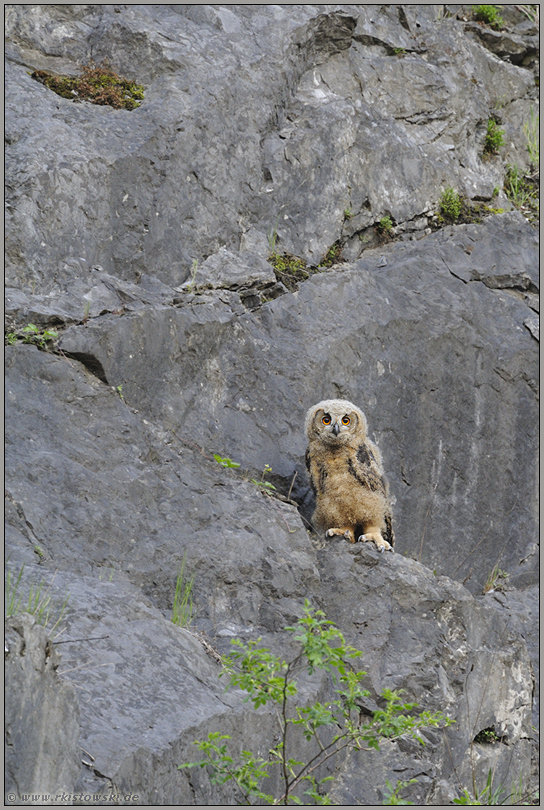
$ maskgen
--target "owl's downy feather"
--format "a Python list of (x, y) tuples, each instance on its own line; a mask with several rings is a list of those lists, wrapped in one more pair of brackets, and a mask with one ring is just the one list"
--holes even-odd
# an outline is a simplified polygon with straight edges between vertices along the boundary
[(375, 542), (380, 550), (392, 548), (394, 540), (387, 482), (385, 478), (379, 449), (367, 436), (367, 421), (362, 411), (348, 400), (324, 400), (311, 408), (306, 415), (305, 427), (309, 443), (306, 455), (306, 462), (311, 484), (316, 500), (313, 522), (316, 528), (323, 530), (330, 536), (338, 533), (353, 542), (358, 540)]

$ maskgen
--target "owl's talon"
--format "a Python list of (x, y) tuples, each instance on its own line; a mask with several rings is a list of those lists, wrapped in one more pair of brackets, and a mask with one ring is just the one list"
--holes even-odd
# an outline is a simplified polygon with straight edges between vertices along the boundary
[(378, 552), (382, 553), (386, 550), (394, 552), (393, 547), (385, 540), (380, 536), (379, 538), (373, 535), (367, 534), (369, 535), (361, 535), (358, 539), (359, 542), (373, 542), (377, 548)]
[(335, 528), (331, 528), (326, 531), (325, 536), (328, 537), (338, 536), (342, 537), (346, 540), (351, 543), (355, 543), (355, 538), (353, 532), (349, 529)]

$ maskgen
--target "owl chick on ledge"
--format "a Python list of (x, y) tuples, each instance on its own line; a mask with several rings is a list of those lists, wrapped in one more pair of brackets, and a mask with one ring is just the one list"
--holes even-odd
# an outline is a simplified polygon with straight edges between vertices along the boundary
[(381, 455), (376, 445), (367, 438), (367, 421), (362, 411), (350, 401), (338, 400), (323, 400), (309, 409), (306, 416), (305, 428), (309, 444), (306, 453), (306, 464), (316, 500), (316, 507), (312, 519), (314, 526), (329, 536), (341, 535), (351, 542), (374, 542), (381, 553), (385, 550), (393, 551), (394, 539), (387, 483), (384, 476)]

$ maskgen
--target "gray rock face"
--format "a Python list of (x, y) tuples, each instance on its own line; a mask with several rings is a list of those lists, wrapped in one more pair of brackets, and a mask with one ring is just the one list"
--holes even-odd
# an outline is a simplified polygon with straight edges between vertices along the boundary
[[(11, 571), (25, 563), (24, 584), (51, 577), (51, 593), (70, 599), (60, 648), (23, 618), (10, 624), (8, 702), (20, 742), (38, 701), (54, 724), (8, 750), (8, 769), (17, 797), (24, 793), (20, 773), (28, 773), (30, 792), (75, 791), (81, 804), (235, 804), (239, 799), (231, 785), (211, 786), (204, 771), (179, 771), (177, 765), (196, 757), (192, 742), (214, 731), (232, 734), (234, 744), (267, 754), (278, 730), (273, 712), (255, 713), (219, 679), (220, 663), (233, 638), (256, 639), (287, 656), (291, 641), (283, 629), (300, 617), (305, 598), (323, 609), (363, 656), (371, 712), (384, 688), (401, 689), (424, 710), (442, 710), (457, 721), (443, 733), (428, 732), (423, 750), (406, 740), (336, 762), (331, 799), (339, 804), (377, 804), (388, 780), (417, 778), (405, 795), (418, 804), (450, 804), (462, 787), (484, 787), (490, 767), (502, 785), (529, 781), (538, 703), (533, 697), (533, 664), (537, 667), (538, 508), (536, 495), (538, 400), (538, 233), (501, 193), (489, 204), (506, 210), (477, 222), (435, 229), (440, 193), (450, 185), (470, 200), (490, 201), (508, 162), (530, 168), (525, 126), (537, 109), (535, 33), (515, 6), (504, 7), (509, 29), (498, 35), (463, 18), (465, 7), (432, 5), (193, 6), (100, 5), (6, 7), (7, 324), (19, 337), (27, 323), (59, 331), (50, 352), (18, 340), (6, 348), (6, 540)], [(317, 400), (345, 396), (363, 408), (390, 481), (397, 554), (384, 556), (367, 547), (320, 539), (311, 532), (312, 498), (304, 466), (304, 414)], [(28, 75), (34, 68), (72, 74), (92, 56), (145, 85), (145, 101), (132, 112), (61, 99)], [(266, 261), (272, 251), (304, 257), (312, 274), (291, 294)], [(177, 576), (183, 561), (194, 582), (191, 632), (170, 622)], [(487, 120), (500, 116), (507, 138), (499, 157), (482, 159)], [(327, 695), (328, 681), (314, 677), (303, 682), (304, 701)], [(342, 247), (345, 263), (318, 267), (333, 244)], [(392, 219), (392, 240), (375, 227), (384, 216)], [(63, 758), (33, 755), (40, 740)], [(241, 464), (226, 470), (213, 455)], [(20, 656), (23, 635), (34, 658)], [(478, 735), (492, 728), (495, 744)], [(275, 484), (277, 498), (258, 483)]]
[[(301, 427), (307, 408), (327, 395), (343, 396), (363, 406), (380, 447), (397, 504), (394, 512), (400, 549), (453, 578), (466, 579), (473, 592), (481, 592), (490, 571), (499, 560), (515, 577), (537, 536), (537, 509), (533, 494), (537, 459), (533, 451), (537, 409), (537, 356), (535, 339), (524, 323), (531, 311), (523, 297), (524, 290), (538, 290), (536, 232), (517, 214), (504, 214), (481, 225), (446, 229), (421, 242), (393, 245), (386, 251), (368, 252), (359, 262), (341, 272), (316, 274), (293, 296), (282, 296), (253, 313), (240, 313), (216, 299), (196, 305), (165, 309), (143, 308), (136, 314), (67, 330), (59, 345), (73, 356), (95, 358), (110, 385), (121, 384), (128, 403), (183, 438), (210, 447), (259, 473), (269, 463), (285, 495), (296, 471), (294, 497), (306, 503), (309, 494), (303, 459), (306, 444)], [(430, 541), (445, 530), (452, 541), (447, 545)], [(497, 469), (509, 471), (497, 481)]]
[[(48, 638), (43, 627), (34, 623), (34, 618), (27, 613), (6, 620), (5, 637), (5, 737), (6, 749), (5, 790), (9, 804), (28, 805), (73, 804), (64, 796), (72, 796), (80, 770), (79, 730), (79, 709), (75, 688), (56, 673), (61, 660), (58, 650)], [(16, 800), (12, 800), (10, 794), (15, 794)]]

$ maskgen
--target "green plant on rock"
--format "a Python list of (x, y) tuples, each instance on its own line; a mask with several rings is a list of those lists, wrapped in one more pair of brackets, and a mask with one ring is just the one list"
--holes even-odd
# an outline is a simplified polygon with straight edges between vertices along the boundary
[(387, 215), (379, 220), (378, 225), (378, 229), (383, 233), (389, 234), (393, 226), (393, 223), (390, 217)]
[(240, 463), (235, 462), (231, 460), (231, 459), (227, 457), (223, 458), (218, 454), (213, 454), (214, 459), (222, 466), (226, 468), (240, 468)]
[(272, 468), (266, 463), (259, 481), (255, 479), (251, 479), (251, 483), (252, 483), (264, 489), (275, 490), (276, 488), (274, 485), (267, 481), (265, 481), (265, 477), (268, 473), (272, 472)]
[(402, 800), (400, 797), (400, 792), (411, 784), (417, 783), (417, 779), (413, 779), (405, 781), (399, 780), (394, 789), (388, 780), (386, 780), (386, 788), (384, 792), (384, 798), (382, 804), (383, 806), (404, 805), (404, 806), (413, 805), (413, 802)]
[(58, 333), (52, 330), (46, 329), (42, 331), (34, 324), (30, 323), (22, 329), (23, 341), (25, 343), (32, 343), (42, 349), (46, 349), (48, 342), (53, 340), (58, 337)]
[(456, 220), (460, 215), (462, 208), (462, 203), (458, 192), (451, 187), (447, 187), (442, 194), (440, 200), (440, 211), (451, 220)]
[(60, 76), (54, 76), (43, 70), (35, 70), (31, 76), (62, 97), (77, 101), (88, 101), (94, 104), (111, 106), (117, 109), (133, 110), (139, 106), (144, 97), (144, 87), (120, 76), (113, 70), (108, 61), (104, 60), (100, 65), (91, 62), (81, 68), (82, 72), (80, 77)]
[(497, 733), (493, 727), (489, 727), (482, 730), (475, 736), (474, 741), (475, 743), (487, 745), (491, 745), (501, 741), (501, 737)]
[(508, 166), (503, 187), (506, 195), (513, 205), (531, 218), (539, 216), (539, 190), (538, 183), (534, 183), (534, 178), (528, 178), (518, 166)]
[(494, 590), (500, 590), (507, 582), (509, 575), (506, 571), (500, 569), (497, 563), (488, 576), (483, 589), (484, 594)]
[(488, 155), (498, 154), (499, 149), (504, 143), (504, 130), (499, 128), (495, 120), (490, 118), (487, 123), (487, 130), (484, 148), (484, 153)]
[(459, 799), (453, 799), (453, 803), (457, 805), (467, 805), (465, 806), (480, 805), (493, 806), (501, 804), (500, 797), (505, 791), (500, 785), (498, 788), (493, 789), (493, 774), (490, 768), (485, 786), (479, 793), (475, 786), (473, 786), (474, 794), (472, 798), (465, 787)]
[(321, 268), (329, 268), (338, 262), (342, 261), (342, 248), (340, 244), (334, 243), (327, 251), (320, 261), (319, 266)]
[(268, 257), (268, 261), (274, 269), (277, 280), (281, 282), (286, 286), (288, 290), (293, 291), (297, 289), (297, 282), (303, 281), (310, 277), (310, 272), (304, 260), (289, 253), (280, 254), (276, 252), (272, 252)]
[(477, 21), (482, 22), (497, 30), (504, 26), (504, 22), (500, 14), (500, 7), (493, 5), (472, 5), (471, 8), (473, 14), (473, 18)]
[[(370, 717), (361, 708), (362, 702), (369, 694), (360, 684), (365, 673), (355, 671), (350, 660), (360, 657), (361, 653), (346, 643), (342, 634), (319, 610), (314, 610), (306, 600), (303, 617), (292, 627), (286, 628), (298, 644), (298, 650), (288, 661), (274, 654), (257, 641), (243, 642), (234, 639), (232, 653), (224, 662), (224, 672), (229, 678), (231, 687), (242, 689), (256, 710), (271, 703), (279, 721), (279, 739), (265, 758), (248, 750), (234, 751), (230, 736), (211, 731), (206, 740), (194, 741), (203, 756), (199, 761), (181, 764), (180, 768), (206, 768), (213, 783), (222, 784), (231, 781), (236, 785), (241, 803), (248, 805), (285, 805), (306, 803), (300, 795), (308, 796), (313, 804), (323, 805), (331, 803), (326, 794), (327, 784), (333, 777), (319, 778), (319, 768), (345, 751), (378, 749), (383, 739), (395, 740), (408, 735), (422, 744), (421, 729), (451, 723), (440, 712), (413, 714), (416, 704), (402, 702), (398, 691), (385, 690), (383, 694), (384, 707)], [(297, 705), (298, 679), (306, 673), (311, 675), (317, 671), (328, 673), (334, 692), (334, 699), (305, 706)], [(275, 773), (279, 778), (279, 796), (263, 791), (263, 781)], [(313, 753), (304, 761), (299, 758), (304, 740), (314, 743)]]
[[(453, 804), (463, 806), (539, 806), (539, 790), (524, 790), (521, 775), (518, 784), (513, 786), (509, 794), (503, 785), (493, 786), (494, 775), (492, 769), (489, 769), (485, 786), (480, 791), (475, 782), (475, 778), (473, 773), (472, 795), (466, 787), (462, 789), (460, 797), (453, 800)], [(495, 737), (495, 740), (483, 741), (489, 743), (497, 742), (500, 738)]]

